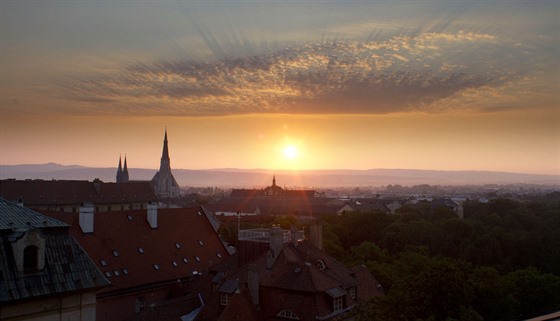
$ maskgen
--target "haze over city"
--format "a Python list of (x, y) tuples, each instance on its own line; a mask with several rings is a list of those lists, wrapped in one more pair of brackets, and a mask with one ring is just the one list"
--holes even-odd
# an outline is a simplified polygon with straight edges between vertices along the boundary
[(158, 2), (1, 1), (0, 25), (0, 165), (55, 163), (114, 168), (120, 156), (126, 156), (130, 167), (155, 169), (159, 166), (163, 133), (167, 127), (172, 167), (190, 169), (225, 168), (262, 168), (271, 170), (405, 168), (436, 170), (485, 170), (556, 175), (560, 173), (559, 49), (560, 7), (559, 1), (250, 1)]

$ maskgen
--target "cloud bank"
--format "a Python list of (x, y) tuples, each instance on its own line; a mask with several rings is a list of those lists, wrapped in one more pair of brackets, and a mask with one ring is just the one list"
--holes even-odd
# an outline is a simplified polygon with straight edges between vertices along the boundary
[(425, 33), (414, 36), (394, 36), (384, 40), (341, 40), (298, 44), (263, 54), (219, 58), (204, 62), (185, 59), (163, 59), (147, 62), (135, 62), (117, 71), (76, 77), (61, 83), (60, 95), (72, 100), (83, 113), (109, 112), (126, 114), (131, 112), (149, 115), (189, 115), (196, 116), (271, 113), (324, 114), (378, 114), (415, 111), (435, 112), (452, 109), (497, 110), (501, 108), (515, 108), (525, 104), (521, 94), (529, 91), (546, 66), (535, 54), (533, 47), (500, 39), (495, 35), (471, 32)]

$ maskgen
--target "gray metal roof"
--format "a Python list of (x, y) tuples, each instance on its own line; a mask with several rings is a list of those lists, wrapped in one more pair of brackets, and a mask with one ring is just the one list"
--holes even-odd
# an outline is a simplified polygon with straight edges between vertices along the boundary
[[(66, 294), (68, 292), (94, 290), (99, 287), (108, 285), (109, 281), (104, 277), (84, 251), (68, 233), (69, 225), (62, 222), (42, 215), (13, 203), (0, 199), (0, 305), (23, 299)], [(31, 229), (38, 231), (45, 240), (45, 265), (42, 271), (22, 272), (17, 270), (11, 242), (15, 241), (14, 234), (21, 236)], [(53, 227), (64, 227), (58, 229)]]
[(69, 225), (60, 221), (41, 214), (27, 208), (17, 205), (16, 203), (10, 202), (0, 198), (0, 230), (26, 229), (37, 228), (62, 227), (69, 227)]

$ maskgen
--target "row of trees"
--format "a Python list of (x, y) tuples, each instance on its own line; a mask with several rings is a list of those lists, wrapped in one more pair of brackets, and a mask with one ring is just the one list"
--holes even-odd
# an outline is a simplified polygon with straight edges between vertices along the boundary
[(553, 308), (560, 307), (560, 197), (549, 195), (540, 199), (521, 202), (508, 199), (496, 199), (488, 203), (467, 201), (464, 206), (465, 219), (460, 219), (451, 211), (445, 208), (432, 208), (428, 206), (401, 208), (398, 215), (391, 216), (381, 213), (348, 213), (341, 216), (334, 215), (322, 217), (324, 243), (325, 249), (333, 256), (349, 265), (365, 264), (386, 289), (386, 295), (363, 307), (360, 314), (360, 320), (501, 320)]

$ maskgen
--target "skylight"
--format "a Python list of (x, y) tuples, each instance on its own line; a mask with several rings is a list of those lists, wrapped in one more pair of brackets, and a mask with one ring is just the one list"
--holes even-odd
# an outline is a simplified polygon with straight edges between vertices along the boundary
[(144, 249), (142, 247), (138, 247), (137, 249), (140, 254), (144, 254)]
[(178, 249), (182, 248), (181, 247), (180, 243), (176, 242), (175, 245), (176, 248)]
[(198, 244), (201, 246), (205, 245), (204, 244), (202, 240), (198, 240)]
[(222, 258), (222, 255), (218, 252), (216, 252), (216, 256), (219, 258)]
[(106, 277), (111, 277), (112, 275), (113, 274), (109, 271), (106, 271), (105, 273)]
[(124, 275), (128, 275), (129, 273), (127, 269), (125, 268), (123, 268), (122, 271)]
[(153, 266), (155, 270), (159, 270), (160, 268), (161, 267), (157, 264), (153, 264)]
[(117, 250), (113, 250), (113, 254), (116, 258), (117, 257), (119, 256), (119, 252)]
[(100, 262), (102, 266), (107, 266), (107, 262), (103, 259), (100, 259)]
[(178, 263), (176, 261), (172, 261), (172, 265), (175, 267), (178, 267)]
[(197, 256), (195, 256), (195, 260), (198, 262), (200, 262), (200, 258)]
[(182, 259), (185, 264), (188, 263), (188, 259), (186, 258), (182, 258)]
[(114, 270), (113, 273), (115, 276), (120, 276), (120, 272), (118, 270)]

